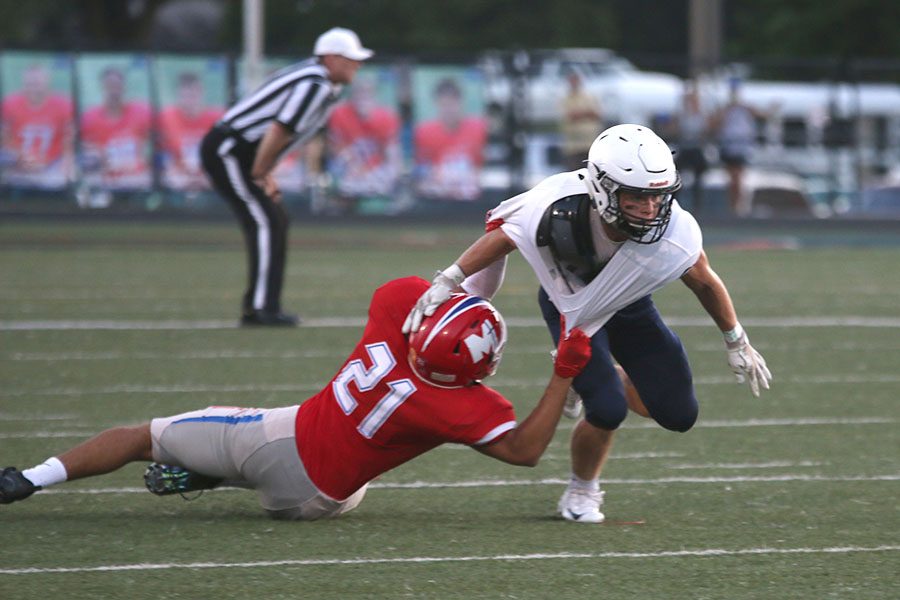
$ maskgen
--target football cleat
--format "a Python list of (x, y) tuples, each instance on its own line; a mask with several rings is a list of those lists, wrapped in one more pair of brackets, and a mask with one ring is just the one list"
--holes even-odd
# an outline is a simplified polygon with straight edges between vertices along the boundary
[(155, 463), (151, 463), (147, 468), (144, 474), (145, 485), (152, 494), (163, 496), (211, 489), (222, 483), (223, 479), (210, 477), (176, 466)]
[(566, 398), (563, 410), (563, 414), (570, 419), (576, 419), (581, 415), (583, 407), (583, 403), (581, 398), (577, 391), (574, 388), (570, 387), (566, 394)]
[(19, 470), (14, 467), (5, 467), (0, 474), (0, 504), (7, 504), (27, 498), (37, 491), (43, 488), (36, 486), (23, 475)]
[(560, 515), (567, 520), (582, 523), (601, 523), (605, 520), (605, 516), (599, 509), (602, 504), (605, 493), (599, 490), (595, 491), (571, 488), (566, 489), (559, 501), (557, 509)]
[(280, 312), (260, 311), (254, 311), (243, 315), (240, 322), (241, 326), (250, 327), (260, 326), (267, 327), (296, 327), (301, 322), (297, 315)]

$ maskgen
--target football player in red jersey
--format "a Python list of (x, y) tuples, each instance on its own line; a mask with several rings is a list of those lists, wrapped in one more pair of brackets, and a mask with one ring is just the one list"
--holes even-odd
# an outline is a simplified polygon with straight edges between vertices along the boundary
[(506, 326), (500, 314), (485, 299), (457, 293), (409, 336), (401, 333), (402, 324), (416, 301), (430, 286), (424, 279), (409, 277), (388, 282), (374, 293), (364, 334), (336, 376), (323, 390), (302, 404), (274, 409), (214, 407), (151, 421), (140, 426), (112, 428), (74, 448), (23, 472), (9, 466), (0, 473), (0, 504), (23, 499), (45, 486), (113, 471), (132, 461), (157, 461), (149, 466), (144, 479), (152, 492), (162, 495), (211, 488), (222, 483), (255, 489), (266, 512), (275, 518), (305, 520), (336, 516), (358, 506), (371, 479), (444, 443), (463, 443), (491, 457), (514, 465), (535, 466), (552, 438), (572, 380), (590, 360), (589, 338), (577, 328), (559, 342), (552, 376), (539, 403), (523, 422), (517, 424), (511, 402), (479, 381), (495, 372), (506, 342)]

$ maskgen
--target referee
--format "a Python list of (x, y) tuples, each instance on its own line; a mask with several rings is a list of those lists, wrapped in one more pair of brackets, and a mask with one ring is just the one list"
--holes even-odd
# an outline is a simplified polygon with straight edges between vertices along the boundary
[(201, 147), (202, 164), (217, 191), (226, 198), (241, 223), (249, 260), (248, 286), (243, 298), (241, 324), (247, 326), (297, 326), (298, 316), (283, 313), (280, 301), (285, 266), (289, 220), (272, 172), (281, 157), (291, 146), (309, 141), (326, 123), (344, 85), (351, 83), (362, 62), (373, 55), (373, 51), (363, 47), (357, 35), (348, 28), (332, 28), (318, 37), (314, 46), (314, 57), (278, 71), (258, 89), (232, 106), (204, 137)]

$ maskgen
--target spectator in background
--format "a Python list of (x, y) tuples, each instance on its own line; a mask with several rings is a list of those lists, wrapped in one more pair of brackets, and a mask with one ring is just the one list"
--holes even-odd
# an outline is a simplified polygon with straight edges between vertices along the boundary
[(444, 78), (435, 86), (433, 94), (438, 116), (433, 120), (424, 121), (415, 128), (414, 140), (419, 193), (427, 197), (463, 201), (475, 200), (480, 194), (480, 171), (483, 164), (483, 152), (487, 137), (487, 124), (485, 118), (464, 115), (462, 89), (454, 78)]
[(15, 186), (49, 189), (59, 189), (65, 187), (70, 179), (73, 151), (72, 102), (67, 96), (52, 92), (49, 70), (41, 64), (33, 64), (23, 70), (21, 91), (9, 95), (2, 101), (2, 149), (4, 156), (4, 183)]
[(766, 119), (769, 115), (743, 102), (740, 96), (740, 80), (734, 78), (729, 83), (729, 101), (711, 117), (710, 128), (715, 134), (719, 149), (720, 160), (724, 165), (729, 177), (728, 196), (732, 214), (746, 217), (750, 212), (749, 198), (744, 198), (743, 181), (746, 165), (750, 162), (757, 140), (758, 130), (756, 121)]
[(94, 182), (107, 189), (143, 189), (151, 186), (152, 176), (149, 158), (152, 117), (150, 105), (143, 101), (126, 101), (125, 74), (118, 67), (109, 67), (103, 70), (100, 77), (103, 95), (102, 104), (89, 109), (83, 113), (81, 120), (81, 139), (83, 147), (85, 167)]
[(682, 110), (673, 119), (673, 136), (675, 140), (675, 160), (676, 166), (681, 174), (690, 173), (691, 195), (691, 207), (693, 212), (698, 213), (702, 212), (703, 199), (702, 184), (703, 175), (708, 167), (705, 151), (708, 139), (708, 117), (701, 109), (698, 91), (693, 83), (689, 82), (685, 87)]
[(330, 154), (329, 169), (336, 181), (341, 209), (345, 209), (360, 198), (378, 196), (391, 196), (401, 174), (402, 158), (399, 140), (400, 124), (399, 116), (393, 109), (377, 104), (375, 81), (370, 76), (357, 80), (351, 90), (350, 100), (336, 107), (329, 121), (328, 136)]
[(199, 76), (193, 72), (181, 72), (177, 79), (177, 95), (175, 104), (162, 109), (159, 116), (159, 126), (160, 144), (164, 159), (163, 176), (164, 184), (171, 189), (194, 191), (210, 188), (200, 164), (199, 147), (202, 138), (224, 112), (222, 108), (207, 107), (204, 102), (204, 86)]
[(575, 170), (584, 167), (584, 160), (593, 141), (603, 128), (603, 121), (602, 112), (599, 101), (585, 90), (580, 75), (574, 71), (570, 71), (567, 77), (569, 88), (562, 105), (561, 131), (563, 140), (564, 168), (568, 170)]

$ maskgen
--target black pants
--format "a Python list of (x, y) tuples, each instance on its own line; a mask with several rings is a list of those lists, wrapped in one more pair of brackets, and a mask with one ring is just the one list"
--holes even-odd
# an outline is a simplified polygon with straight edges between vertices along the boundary
[[(587, 366), (573, 381), (573, 387), (583, 399), (586, 420), (594, 426), (609, 430), (617, 429), (625, 418), (628, 410), (624, 387), (614, 367), (616, 361), (621, 365), (635, 386), (642, 401), (652, 418), (663, 427), (672, 431), (685, 432), (693, 426), (698, 416), (699, 406), (693, 390), (692, 375), (687, 355), (679, 338), (662, 320), (650, 296), (646, 296), (619, 310), (591, 339), (592, 356)], [(560, 333), (560, 314), (542, 287), (537, 295), (544, 319), (556, 346)]]
[(262, 188), (255, 184), (251, 176), (251, 169), (257, 148), (217, 127), (210, 130), (204, 138), (201, 147), (202, 166), (211, 179), (215, 188), (229, 203), (238, 218), (243, 231), (248, 257), (248, 286), (243, 298), (242, 307), (245, 315), (255, 311), (277, 312), (281, 310), (280, 302), (286, 258), (289, 217), (282, 204), (274, 201), (265, 194)]

